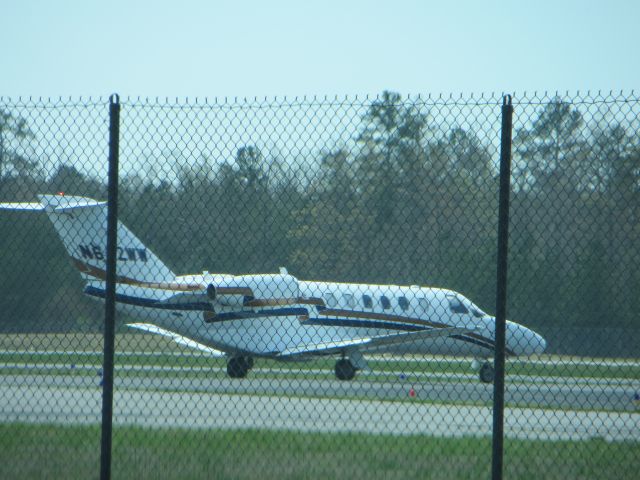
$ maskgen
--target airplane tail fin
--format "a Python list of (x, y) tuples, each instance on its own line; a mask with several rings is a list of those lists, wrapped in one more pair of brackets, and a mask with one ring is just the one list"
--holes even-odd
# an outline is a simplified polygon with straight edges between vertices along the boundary
[[(106, 272), (107, 203), (84, 197), (56, 195), (38, 195), (40, 203), (0, 203), (0, 209), (17, 210), (45, 211), (53, 224), (71, 258), (85, 280), (106, 280)], [(118, 221), (117, 232), (117, 270), (118, 282), (131, 284), (155, 282), (170, 282), (175, 280), (175, 274), (122, 223)]]

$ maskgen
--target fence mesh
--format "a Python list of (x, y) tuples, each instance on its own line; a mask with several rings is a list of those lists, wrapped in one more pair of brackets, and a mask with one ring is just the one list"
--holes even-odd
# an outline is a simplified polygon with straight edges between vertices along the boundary
[[(492, 385), (501, 97), (407, 97), (387, 92), (375, 98), (317, 98), (192, 101), (129, 98), (121, 100), (116, 360), (112, 473), (115, 478), (344, 478), (485, 478), (491, 469)], [(634, 302), (640, 294), (640, 182), (639, 101), (633, 94), (515, 96), (509, 258), (505, 430), (505, 476), (512, 478), (635, 478), (639, 464), (640, 390), (639, 330)], [(0, 247), (1, 377), (0, 478), (95, 477), (99, 470), (104, 280), (108, 104), (106, 100), (1, 100), (0, 110)]]

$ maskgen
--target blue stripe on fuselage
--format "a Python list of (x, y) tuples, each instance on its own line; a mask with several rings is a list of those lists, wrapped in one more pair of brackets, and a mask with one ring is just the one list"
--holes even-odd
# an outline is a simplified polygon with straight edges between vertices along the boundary
[[(490, 339), (485, 337), (479, 338), (472, 338), (468, 336), (464, 335), (452, 335), (451, 338), (463, 341), (483, 347), (491, 351), (494, 351), (494, 346), (495, 346), (494, 342)], [(506, 352), (509, 353), (511, 352)]]
[(308, 315), (308, 310), (305, 308), (297, 308), (294, 307), (290, 308), (280, 308), (268, 310), (252, 311), (254, 310), (247, 310), (232, 312), (224, 312), (216, 314), (214, 318), (210, 320), (210, 323), (214, 323), (218, 322), (245, 319), (263, 317), (286, 316), (297, 316)]
[[(124, 304), (152, 308), (158, 309), (180, 311), (178, 310), (191, 311), (215, 311), (209, 302), (204, 302), (167, 303), (153, 299), (137, 297), (118, 293), (116, 293), (116, 302)], [(105, 290), (95, 287), (87, 286), (84, 291), (85, 294), (95, 297), (104, 299), (106, 295)]]
[(383, 329), (405, 331), (415, 331), (426, 330), (426, 328), (422, 326), (407, 324), (402, 324), (383, 321), (373, 320), (347, 319), (337, 318), (311, 318), (302, 322), (305, 325), (330, 326), (343, 327), (368, 328)]

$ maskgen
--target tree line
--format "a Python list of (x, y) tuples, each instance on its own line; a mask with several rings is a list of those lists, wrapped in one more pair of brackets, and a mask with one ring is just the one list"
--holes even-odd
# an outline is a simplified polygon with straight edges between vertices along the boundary
[[(147, 177), (143, 171), (120, 178), (120, 218), (177, 273), (212, 272), (245, 273), (276, 271), (282, 265), (299, 278), (369, 283), (441, 286), (462, 292), (488, 312), (494, 312), (498, 182), (495, 149), (489, 134), (451, 121), (435, 136), (432, 115), (395, 93), (385, 92), (356, 120), (350, 145), (322, 149), (307, 157), (264, 154), (257, 142), (237, 148), (233, 157), (219, 164), (202, 157), (181, 168), (175, 180)], [(640, 141), (632, 123), (620, 121), (590, 122), (578, 106), (557, 97), (531, 111), (531, 118), (515, 124), (510, 227), (509, 316), (544, 333), (546, 328), (574, 327), (639, 329), (635, 304), (640, 292)], [(0, 276), (2, 331), (56, 331), (99, 329), (101, 309), (81, 296), (82, 284), (45, 216), (2, 212), (0, 216), (2, 263)], [(3, 109), (0, 118), (0, 195), (3, 201), (33, 201), (35, 193), (58, 191), (106, 199), (105, 181), (83, 173), (75, 164), (60, 164), (54, 172), (44, 172), (37, 157), (27, 158), (17, 146), (38, 140), (24, 119)]]

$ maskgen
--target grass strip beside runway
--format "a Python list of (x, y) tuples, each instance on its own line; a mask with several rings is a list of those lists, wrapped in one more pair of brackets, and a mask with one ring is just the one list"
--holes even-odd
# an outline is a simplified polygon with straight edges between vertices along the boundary
[[(422, 436), (399, 437), (386, 435), (336, 434), (225, 430), (149, 429), (117, 426), (114, 430), (112, 478), (164, 479), (183, 478), (251, 479), (342, 478), (435, 479), (486, 478), (490, 475), (491, 455), (491, 438), (434, 438)], [(0, 429), (0, 478), (28, 479), (47, 478), (97, 478), (99, 470), (100, 431), (98, 426), (70, 427), (45, 425), (1, 424)], [(505, 478), (524, 479), (606, 478), (635, 479), (640, 468), (640, 445), (636, 443), (609, 443), (602, 440), (573, 442), (519, 441), (506, 439), (505, 444)]]

